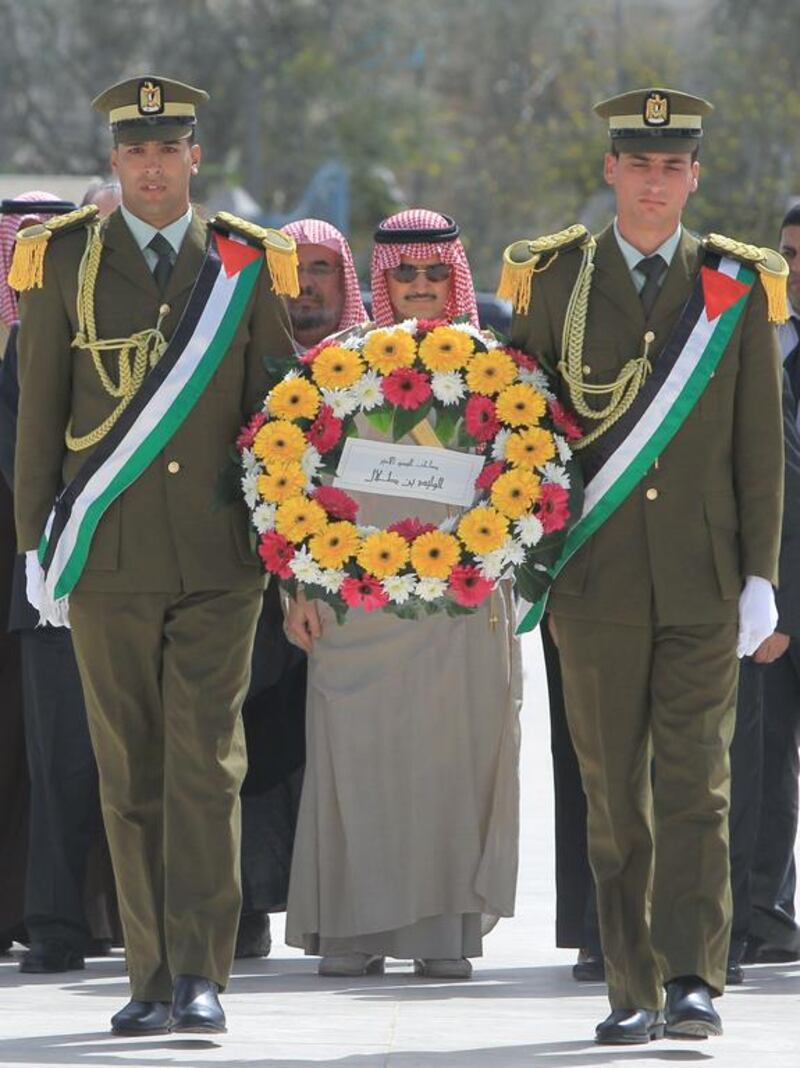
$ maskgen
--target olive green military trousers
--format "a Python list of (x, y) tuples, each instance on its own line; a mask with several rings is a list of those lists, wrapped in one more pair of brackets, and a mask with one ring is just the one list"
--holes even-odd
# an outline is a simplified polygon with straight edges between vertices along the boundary
[(187, 594), (115, 594), (75, 591), (70, 597), (70, 621), (86, 702), (91, 736), (99, 768), (101, 803), (115, 873), (133, 999), (170, 1001), (174, 975), (202, 975), (225, 987), (232, 963), (241, 897), (239, 852), (240, 832), (239, 789), (247, 766), (240, 710), (248, 687), (253, 640), (264, 591), (252, 590)]
[(555, 616), (568, 722), (578, 758), (587, 801), (589, 858), (596, 882), (600, 928), (611, 1008), (660, 1008), (664, 1000), (663, 984), (677, 976), (698, 975), (719, 994), (724, 988), (732, 912), (728, 854), (729, 748), (734, 728), (738, 664), (735, 654), (736, 624), (729, 623), (695, 626), (637, 626), (566, 618)]

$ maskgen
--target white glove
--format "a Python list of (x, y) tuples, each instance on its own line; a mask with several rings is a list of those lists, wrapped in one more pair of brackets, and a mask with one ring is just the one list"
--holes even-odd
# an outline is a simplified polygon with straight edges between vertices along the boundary
[(36, 550), (30, 550), (25, 553), (26, 583), (26, 595), (29, 602), (39, 613), (39, 625), (49, 625), (69, 628), (68, 598), (63, 598), (58, 601), (53, 601), (46, 589), (44, 572), (40, 564)]
[(739, 624), (737, 644), (737, 654), (739, 658), (752, 655), (764, 640), (773, 633), (778, 621), (778, 616), (773, 588), (770, 582), (759, 576), (747, 576), (744, 588), (740, 596), (738, 606)]

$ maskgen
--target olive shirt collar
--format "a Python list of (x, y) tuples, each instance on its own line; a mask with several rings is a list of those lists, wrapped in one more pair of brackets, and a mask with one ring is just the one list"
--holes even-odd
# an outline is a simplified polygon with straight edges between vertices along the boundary
[(179, 253), (185, 236), (192, 219), (193, 212), (190, 205), (185, 214), (167, 226), (160, 230), (147, 223), (135, 215), (122, 204), (120, 210), (122, 216), (139, 248), (142, 252), (151, 270), (155, 268), (158, 257), (154, 251), (148, 247), (156, 233), (160, 233), (170, 244), (174, 252), (174, 261)]
[[(636, 265), (644, 258), (644, 254), (627, 241), (620, 233), (616, 217), (613, 224), (614, 235), (624, 259), (631, 273), (637, 292), (641, 292), (646, 280), (644, 273), (637, 269)], [(669, 267), (680, 242), (682, 231), (680, 222), (673, 234), (649, 255), (660, 255)], [(662, 277), (662, 284), (666, 273)]]

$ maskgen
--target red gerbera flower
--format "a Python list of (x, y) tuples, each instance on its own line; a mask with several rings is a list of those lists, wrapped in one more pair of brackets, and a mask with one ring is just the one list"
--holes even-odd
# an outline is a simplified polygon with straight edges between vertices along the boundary
[(430, 532), (438, 529), (435, 524), (428, 523), (424, 523), (417, 517), (409, 517), (394, 523), (387, 527), (387, 531), (399, 533), (407, 542), (411, 543), (423, 533)]
[(476, 394), (469, 397), (465, 407), (465, 425), (467, 432), (479, 442), (487, 441), (498, 433), (500, 429), (500, 424), (497, 418), (494, 402), (488, 397)]
[(541, 487), (537, 503), (536, 515), (542, 525), (545, 534), (562, 529), (569, 518), (569, 495), (567, 490), (559, 485), (545, 482)]
[(287, 579), (292, 577), (292, 572), (289, 565), (295, 554), (294, 546), (282, 535), (274, 531), (262, 533), (258, 549), (258, 553), (263, 562), (266, 569), (282, 578)]
[(583, 436), (583, 431), (575, 416), (565, 408), (563, 404), (556, 400), (548, 400), (548, 406), (550, 415), (555, 425), (565, 436), (569, 440), (577, 440)]
[(489, 596), (494, 587), (494, 583), (482, 575), (476, 566), (461, 565), (453, 568), (449, 578), (448, 587), (450, 593), (455, 601), (462, 606), (473, 607), (478, 605)]
[(236, 447), (240, 452), (252, 448), (257, 431), (261, 428), (267, 420), (266, 414), (262, 412), (258, 412), (252, 416), (249, 422), (240, 429), (240, 433), (236, 440)]
[(447, 319), (417, 319), (417, 333), (426, 333), (441, 326), (449, 324)]
[(490, 490), (494, 482), (505, 469), (505, 463), (502, 461), (497, 461), (485, 465), (475, 481), (475, 489)]
[(382, 380), (381, 387), (386, 398), (390, 403), (402, 408), (410, 410), (415, 410), (431, 396), (431, 389), (429, 377), (422, 372), (406, 367), (401, 367), (393, 371)]
[(349, 576), (344, 579), (340, 588), (340, 594), (345, 602), (350, 607), (361, 607), (368, 612), (374, 611), (384, 606), (389, 600), (378, 579), (373, 576), (365, 574), (360, 578)]
[(297, 357), (299, 363), (306, 365), (310, 365), (323, 349), (337, 342), (327, 339), (308, 349)]
[(342, 420), (335, 416), (331, 407), (323, 404), (316, 418), (307, 431), (307, 440), (322, 454), (330, 450), (339, 442), (342, 432)]
[(531, 372), (539, 369), (538, 361), (522, 351), (509, 346), (505, 346), (502, 351), (505, 351), (514, 361), (518, 367)]
[(359, 507), (358, 503), (343, 490), (329, 486), (320, 486), (315, 489), (312, 496), (328, 515), (334, 518), (351, 522), (355, 522)]

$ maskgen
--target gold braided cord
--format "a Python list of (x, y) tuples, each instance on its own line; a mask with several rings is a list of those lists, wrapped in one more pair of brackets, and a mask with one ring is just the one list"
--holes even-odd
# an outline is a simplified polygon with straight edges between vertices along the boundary
[[(120, 402), (106, 419), (86, 435), (76, 437), (72, 432), (72, 420), (68, 425), (65, 436), (67, 447), (73, 451), (80, 451), (98, 443), (113, 427), (140, 387), (148, 370), (155, 365), (163, 354), (167, 343), (160, 329), (162, 320), (168, 309), (163, 305), (156, 327), (139, 332), (127, 338), (98, 339), (95, 318), (94, 295), (103, 247), (99, 225), (95, 223), (88, 228), (86, 248), (79, 267), (77, 307), (78, 330), (71, 347), (89, 350), (102, 385), (108, 395)], [(102, 353), (118, 351), (118, 373), (116, 384), (108, 373), (102, 359)]]
[[(591, 240), (582, 248), (582, 260), (566, 311), (562, 336), (562, 356), (558, 369), (567, 385), (573, 409), (584, 418), (601, 424), (572, 444), (573, 449), (582, 449), (598, 438), (629, 409), (651, 369), (647, 354), (650, 342), (646, 341), (643, 356), (627, 361), (613, 382), (602, 384), (592, 384), (584, 382), (583, 353), (590, 291), (594, 267), (595, 242)], [(585, 401), (588, 396), (608, 396), (608, 402), (603, 408), (593, 408)]]

